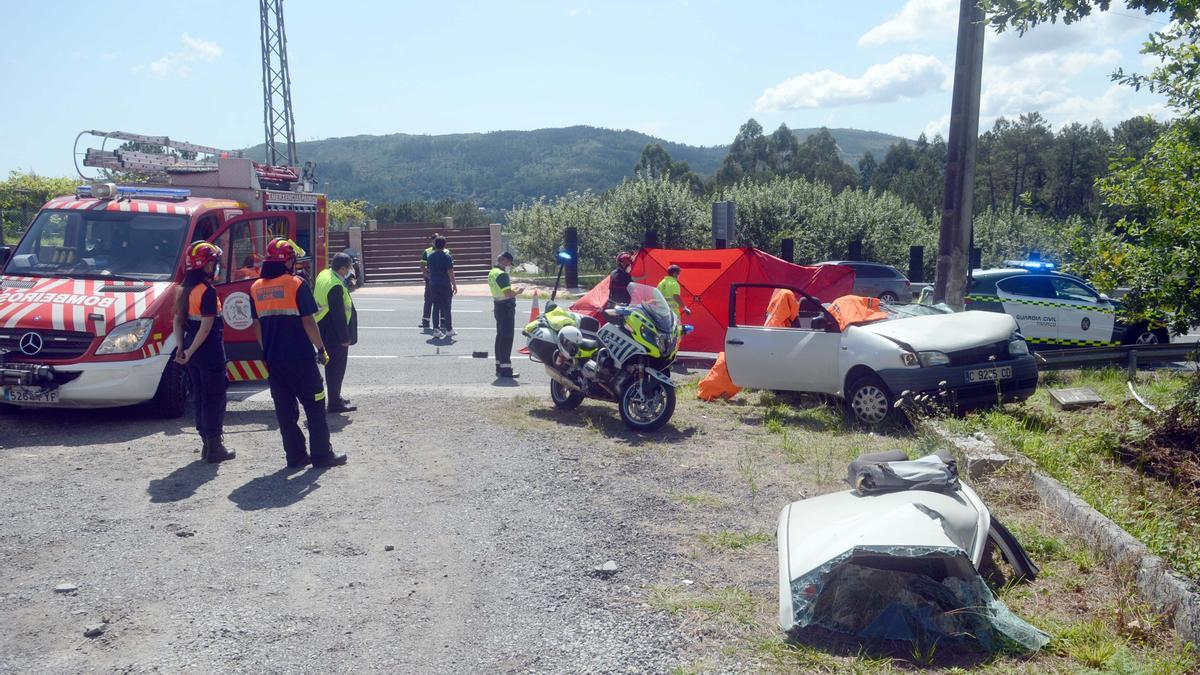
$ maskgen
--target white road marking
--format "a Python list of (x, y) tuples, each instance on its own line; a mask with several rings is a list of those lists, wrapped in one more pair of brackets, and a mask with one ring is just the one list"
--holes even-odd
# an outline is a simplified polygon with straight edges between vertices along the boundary
[[(359, 326), (359, 330), (369, 329), (370, 330), (408, 330), (415, 331), (428, 330), (417, 327), (387, 326)], [(454, 329), (457, 331), (471, 330), (486, 331), (493, 331), (497, 330), (493, 327), (462, 327)]]
[(363, 312), (394, 312), (398, 310), (392, 309), (379, 309), (363, 308), (359, 307), (356, 311)]
[(396, 355), (354, 355), (352, 354), (347, 357), (350, 358), (373, 359), (391, 359), (400, 358)]

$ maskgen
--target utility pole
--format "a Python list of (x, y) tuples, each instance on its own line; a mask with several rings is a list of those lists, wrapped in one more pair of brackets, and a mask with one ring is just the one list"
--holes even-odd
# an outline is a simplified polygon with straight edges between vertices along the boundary
[(969, 271), (969, 254), (972, 238), (973, 200), (985, 29), (985, 17), (976, 0), (960, 0), (960, 7), (945, 186), (933, 301), (945, 303), (960, 310), (964, 305)]
[(288, 67), (283, 11), (283, 0), (260, 0), (262, 60), (264, 103), (265, 149), (267, 163), (274, 166), (282, 164), (293, 167), (298, 165), (290, 89), (291, 85)]

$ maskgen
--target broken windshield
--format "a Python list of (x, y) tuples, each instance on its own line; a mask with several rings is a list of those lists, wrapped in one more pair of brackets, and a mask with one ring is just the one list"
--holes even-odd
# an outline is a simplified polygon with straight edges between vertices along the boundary
[(39, 214), (3, 270), (10, 274), (83, 278), (126, 279), (165, 281), (173, 279), (188, 226), (187, 216), (128, 212), (73, 210), (69, 211), (44, 211)]

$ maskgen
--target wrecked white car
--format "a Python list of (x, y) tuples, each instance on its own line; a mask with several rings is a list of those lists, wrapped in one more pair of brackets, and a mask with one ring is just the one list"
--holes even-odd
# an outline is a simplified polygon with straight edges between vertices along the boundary
[[(842, 328), (826, 306), (797, 288), (770, 284), (734, 284), (730, 291), (729, 318), (725, 341), (726, 364), (732, 382), (739, 387), (830, 395), (844, 400), (850, 413), (862, 424), (875, 427), (894, 415), (896, 400), (903, 394), (936, 396), (941, 404), (961, 410), (1026, 399), (1035, 392), (1038, 378), (1036, 363), (1013, 318), (1005, 314), (975, 311), (951, 313), (924, 306), (882, 306), (888, 318)], [(781, 289), (793, 292), (798, 303), (798, 314), (789, 326), (761, 326), (768, 293)]]
[(1048, 636), (1016, 616), (996, 598), (978, 571), (994, 545), (1011, 567), (1013, 579), (1032, 579), (1039, 571), (1014, 538), (991, 514), (975, 492), (958, 481), (955, 464), (949, 457), (934, 455), (909, 461), (904, 453), (898, 451), (863, 456), (850, 465), (849, 480), (856, 489), (793, 502), (782, 510), (778, 526), (779, 575), (779, 624), (786, 632), (815, 625), (869, 640), (909, 641), (928, 645), (973, 640), (987, 650), (1015, 645), (1035, 651), (1046, 644)]

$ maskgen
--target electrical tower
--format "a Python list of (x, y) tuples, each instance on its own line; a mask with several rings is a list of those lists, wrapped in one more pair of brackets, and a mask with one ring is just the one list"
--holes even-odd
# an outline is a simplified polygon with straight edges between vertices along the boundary
[(271, 165), (298, 166), (291, 98), (291, 85), (287, 59), (286, 36), (284, 27), (283, 0), (260, 0), (265, 137), (266, 162)]

